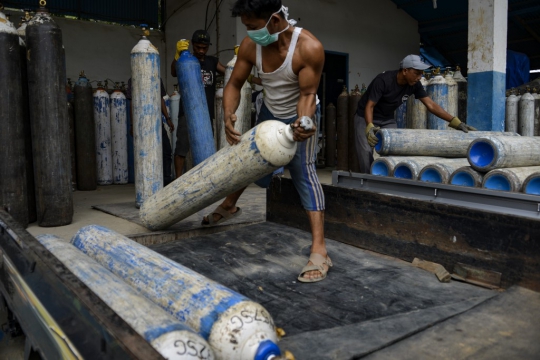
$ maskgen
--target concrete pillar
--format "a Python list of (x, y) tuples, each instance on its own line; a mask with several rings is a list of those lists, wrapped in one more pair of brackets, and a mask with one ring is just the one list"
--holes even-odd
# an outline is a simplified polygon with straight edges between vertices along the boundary
[(468, 11), (468, 112), (467, 123), (479, 130), (490, 131), (504, 131), (506, 66), (507, 32), (508, 0), (469, 0)]

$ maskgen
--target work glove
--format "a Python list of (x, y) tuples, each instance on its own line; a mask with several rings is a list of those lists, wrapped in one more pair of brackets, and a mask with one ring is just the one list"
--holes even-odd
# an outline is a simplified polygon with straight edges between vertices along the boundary
[(463, 132), (467, 133), (470, 131), (477, 131), (477, 129), (462, 122), (456, 117), (455, 117), (450, 121), (449, 126), (452, 128), (463, 131)]
[(365, 132), (369, 145), (372, 147), (376, 146), (379, 140), (376, 136), (376, 134), (380, 129), (380, 127), (375, 127), (373, 123), (368, 123), (370, 124), (367, 124)]
[(179, 56), (180, 56), (181, 52), (188, 50), (189, 46), (189, 40), (182, 39), (177, 42), (175, 58), (175, 60), (178, 60)]

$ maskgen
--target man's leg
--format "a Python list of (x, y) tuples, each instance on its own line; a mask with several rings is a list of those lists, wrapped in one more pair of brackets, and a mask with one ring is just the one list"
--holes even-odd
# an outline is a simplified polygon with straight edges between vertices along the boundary
[[(224, 209), (232, 214), (233, 214), (239, 209), (235, 206), (238, 200), (246, 188), (243, 188), (227, 196), (224, 200), (221, 205)], [(220, 220), (222, 217), (221, 215), (217, 213), (212, 213), (214, 223)], [(208, 218), (206, 215), (203, 219), (203, 224), (207, 224), (209, 223)]]
[(373, 148), (369, 144), (366, 137), (365, 133), (366, 127), (365, 118), (358, 116), (356, 113), (354, 117), (355, 133), (355, 150), (356, 150), (360, 168), (360, 173), (365, 173), (369, 174), (371, 165), (373, 161)]
[[(326, 258), (327, 254), (324, 237), (324, 214), (325, 202), (323, 190), (317, 175), (315, 163), (318, 132), (307, 140), (297, 145), (297, 150), (294, 157), (287, 167), (289, 169), (293, 183), (300, 196), (302, 204), (309, 218), (312, 237), (311, 253), (319, 254)], [(302, 277), (308, 279), (315, 279), (324, 277), (318, 269), (301, 274)], [(317, 110), (315, 119), (318, 129), (320, 121), (320, 110)], [(323, 266), (326, 272), (329, 268), (325, 263)], [(313, 265), (310, 260), (307, 265)]]

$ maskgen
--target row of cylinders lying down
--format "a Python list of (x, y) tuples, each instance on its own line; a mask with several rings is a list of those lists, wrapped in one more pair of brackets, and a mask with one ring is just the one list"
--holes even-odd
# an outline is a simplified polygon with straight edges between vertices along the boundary
[[(358, 102), (366, 90), (364, 85), (362, 91), (358, 91), (358, 86), (348, 95), (346, 87), (337, 99), (337, 109), (332, 103), (326, 108), (324, 125), (325, 139), (325, 163), (327, 167), (335, 167), (340, 170), (359, 172), (359, 165), (354, 143), (354, 116), (357, 110)], [(448, 68), (443, 75), (439, 68), (424, 73), (420, 81), (429, 97), (451, 114), (459, 117), (462, 121), (466, 121), (467, 115), (467, 81), (463, 76), (458, 65), (453, 73)], [(447, 129), (447, 122), (429, 113), (422, 102), (411, 95), (395, 112), (397, 127), (401, 129)]]
[(295, 359), (289, 352), (282, 353), (277, 343), (283, 331), (275, 326), (273, 318), (265, 308), (242, 295), (107, 228), (92, 225), (81, 228), (69, 242), (52, 235), (41, 235), (36, 238), (48, 250), (121, 318), (143, 337), (166, 359), (189, 360), (210, 360), (214, 359), (239, 360)]
[(506, 132), (489, 132), (477, 131), (466, 133), (454, 130), (434, 131), (428, 130), (382, 129), (376, 134), (380, 140), (374, 149), (382, 156), (375, 160), (371, 168), (371, 175), (390, 176), (398, 178), (428, 182), (474, 187), (482, 187), (486, 189), (519, 192), (540, 196), (540, 137), (523, 137), (516, 133)]

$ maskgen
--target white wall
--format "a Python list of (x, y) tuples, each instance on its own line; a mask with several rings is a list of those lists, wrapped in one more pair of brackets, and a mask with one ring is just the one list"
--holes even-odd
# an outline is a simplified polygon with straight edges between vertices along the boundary
[[(97, 80), (101, 81), (109, 78), (115, 81), (126, 81), (131, 77), (130, 58), (131, 50), (140, 39), (141, 29), (129, 26), (112, 25), (95, 22), (54, 17), (54, 19), (62, 31), (63, 42), (66, 55), (66, 67), (67, 77), (76, 81), (81, 70), (84, 70), (90, 81)], [(148, 38), (159, 51), (163, 62), (166, 58), (166, 49), (163, 34), (159, 31), (152, 31)], [(20, 14), (13, 12), (12, 19), (19, 19)], [(165, 74), (165, 69), (162, 64), (162, 78)], [(108, 88), (112, 88), (112, 83)]]
[[(321, 40), (326, 50), (349, 53), (349, 85), (364, 83), (368, 84), (381, 71), (397, 68), (401, 59), (409, 53), (419, 53), (419, 36), (417, 32), (417, 22), (403, 11), (398, 9), (391, 0), (289, 0), (282, 2), (288, 7), (292, 18), (299, 20), (298, 26), (305, 27)], [(140, 38), (140, 29), (129, 26), (111, 25), (95, 22), (55, 18), (63, 33), (63, 40), (66, 52), (67, 74), (74, 82), (78, 77), (79, 72), (83, 69), (91, 80), (102, 80), (110, 78), (116, 81), (126, 81), (130, 76), (130, 51)], [(205, 13), (207, 1), (197, 0), (169, 1), (166, 13), (169, 18), (166, 23), (165, 32), (152, 31), (149, 39), (159, 50), (161, 57), (161, 73), (168, 91), (172, 92), (176, 79), (170, 75), (170, 66), (175, 54), (176, 41), (183, 38), (191, 39), (192, 32), (205, 26)], [(230, 10), (234, 0), (224, 0), (219, 13), (219, 38), (217, 37), (218, 25), (215, 19), (209, 30), (212, 44), (208, 54), (215, 55), (217, 51), (222, 64), (226, 64), (232, 57), (234, 45), (239, 44), (246, 35), (245, 28), (237, 18), (231, 17)], [(208, 21), (213, 17), (217, 0), (212, 0), (209, 8)], [(13, 19), (18, 19), (20, 14), (13, 12)], [(180, 5), (184, 6), (178, 11), (173, 13)]]
[[(420, 37), (417, 30), (417, 22), (402, 10), (398, 9), (391, 0), (284, 0), (283, 4), (289, 7), (290, 17), (299, 20), (298, 25), (311, 31), (322, 43), (325, 50), (349, 53), (349, 83), (353, 88), (355, 84), (368, 83), (379, 73), (386, 70), (397, 69), (401, 60), (410, 53), (419, 53)], [(182, 38), (190, 39), (194, 30), (204, 27), (206, 1), (193, 0), (172, 16), (166, 25), (166, 35), (169, 60), (169, 66), (173, 58), (176, 41)], [(230, 49), (247, 35), (245, 29), (240, 20), (230, 17), (230, 8), (234, 1), (225, 0), (220, 11), (220, 33), (219, 50)], [(214, 23), (209, 31), (213, 42), (208, 54), (216, 53), (216, 28)], [(220, 52), (220, 61), (224, 64), (233, 56), (231, 51)], [(169, 1), (168, 15), (179, 6), (179, 1)], [(209, 13), (209, 22), (215, 10), (215, 1), (211, 2)]]

